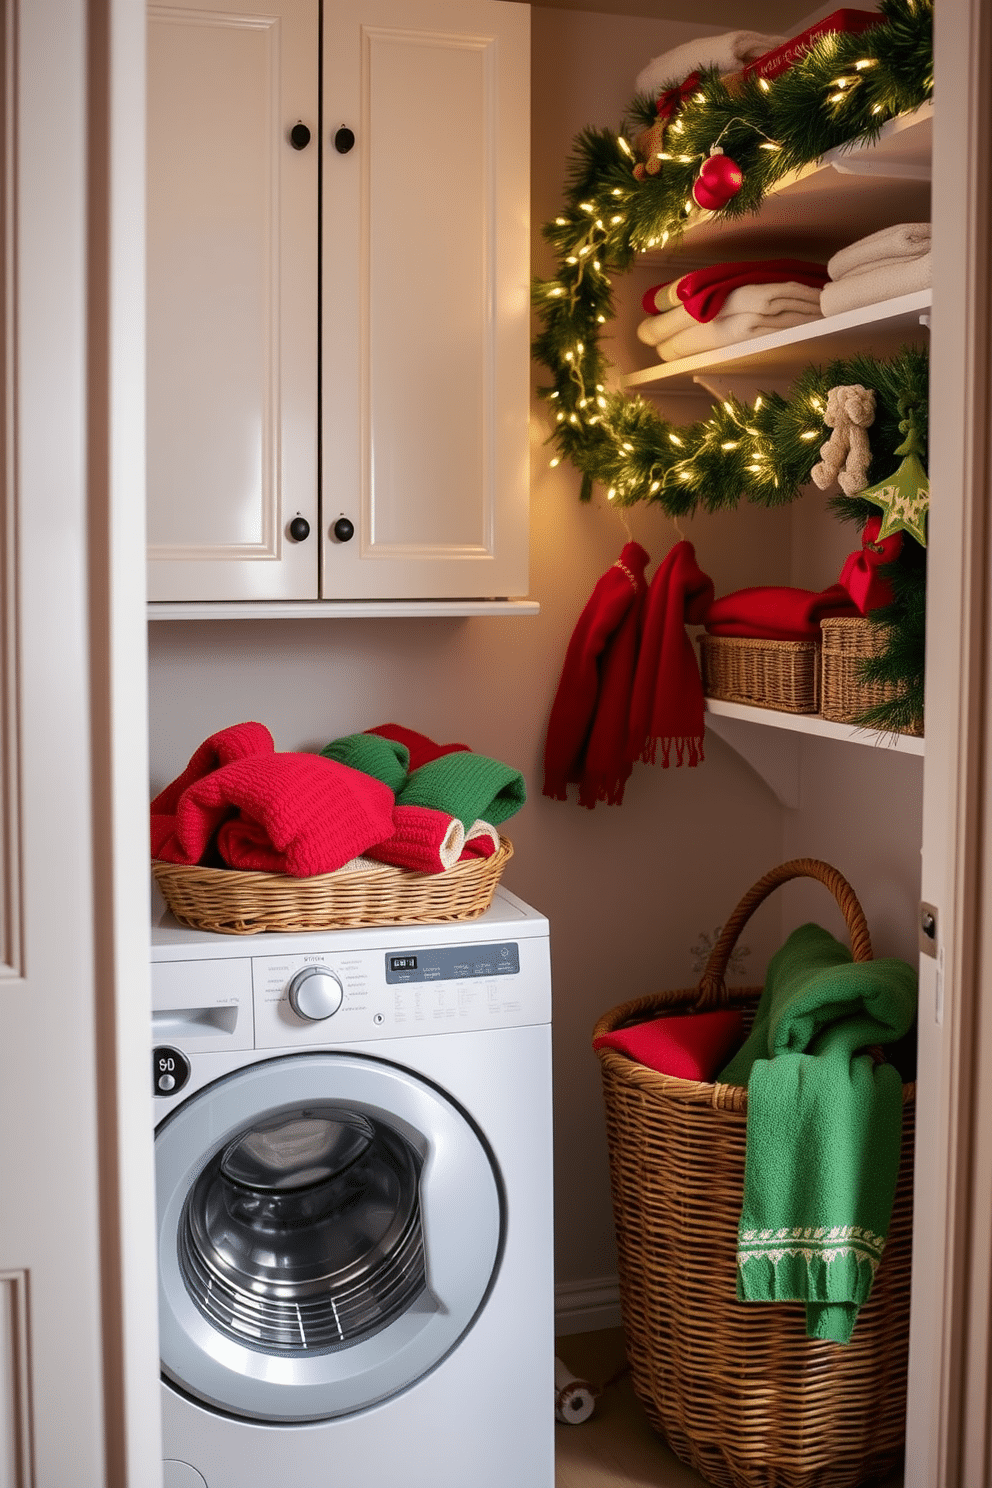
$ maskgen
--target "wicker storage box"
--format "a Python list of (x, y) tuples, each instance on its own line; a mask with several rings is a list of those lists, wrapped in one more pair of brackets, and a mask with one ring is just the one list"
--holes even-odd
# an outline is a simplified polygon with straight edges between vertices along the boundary
[(782, 641), (702, 635), (700, 641), (702, 683), (705, 695), (712, 698), (794, 713), (815, 714), (819, 708), (820, 686), (820, 643)]
[[(747, 1093), (744, 1088), (665, 1077), (609, 1048), (600, 1049), (618, 1251), (622, 1315), (633, 1385), (647, 1416), (680, 1458), (721, 1488), (849, 1488), (893, 1472), (903, 1451), (908, 1354), (915, 1085), (903, 1087), (903, 1141), (897, 1191), (883, 1259), (849, 1345), (807, 1339), (803, 1303), (746, 1304), (736, 1301), (736, 1245), (743, 1194)], [(746, 895), (724, 928), (698, 987), (661, 993), (617, 1006), (599, 1021), (594, 1036), (649, 1018), (720, 1005), (755, 1010), (761, 988), (725, 989), (723, 975), (738, 934), (754, 909), (778, 885), (798, 876), (816, 877), (833, 891), (848, 923), (855, 960), (871, 959), (870, 941), (859, 903), (839, 872), (816, 860), (803, 859), (773, 870)]]
[(509, 840), (501, 836), (498, 850), (488, 858), (465, 859), (441, 874), (414, 873), (386, 865), (367, 870), (331, 873), (299, 880), (281, 874), (181, 865), (153, 860), (152, 870), (166, 903), (178, 921), (193, 928), (222, 933), (246, 935), (269, 931), (290, 932), (365, 926), (432, 923), (476, 918), (489, 907), (498, 881), (514, 850)]
[[(864, 682), (860, 676), (860, 661), (881, 654), (885, 645), (887, 629), (864, 617), (838, 617), (822, 621), (821, 714), (826, 718), (840, 722), (857, 722), (866, 710), (892, 700), (897, 690), (890, 684)], [(904, 731), (919, 736), (923, 734), (922, 719), (919, 725)]]

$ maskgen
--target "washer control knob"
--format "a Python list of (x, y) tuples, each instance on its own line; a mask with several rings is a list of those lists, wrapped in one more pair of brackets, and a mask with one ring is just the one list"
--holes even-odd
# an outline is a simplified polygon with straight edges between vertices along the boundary
[(332, 972), (322, 966), (309, 966), (294, 974), (290, 982), (288, 992), (290, 1004), (299, 1017), (312, 1021), (319, 1021), (329, 1018), (339, 1010), (343, 1001), (343, 988), (340, 979)]
[(167, 1096), (175, 1094), (186, 1084), (190, 1077), (191, 1069), (188, 1059), (181, 1051), (170, 1046), (159, 1046), (153, 1049), (153, 1093), (158, 1096)]

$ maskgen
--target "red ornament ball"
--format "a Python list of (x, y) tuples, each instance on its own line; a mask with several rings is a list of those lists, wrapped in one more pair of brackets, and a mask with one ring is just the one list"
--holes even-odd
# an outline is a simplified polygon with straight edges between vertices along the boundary
[(740, 188), (743, 182), (743, 176), (740, 167), (721, 150), (717, 147), (704, 162), (692, 189), (692, 195), (697, 205), (707, 210), (716, 211), (723, 207)]

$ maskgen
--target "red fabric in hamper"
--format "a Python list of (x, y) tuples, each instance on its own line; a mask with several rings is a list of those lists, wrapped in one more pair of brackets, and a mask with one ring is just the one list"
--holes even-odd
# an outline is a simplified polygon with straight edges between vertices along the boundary
[(745, 1029), (742, 1014), (736, 1010), (718, 1010), (708, 1012), (657, 1019), (602, 1035), (593, 1041), (593, 1048), (612, 1047), (628, 1055), (640, 1063), (663, 1074), (689, 1080), (711, 1081), (731, 1056), (745, 1041)]
[(214, 842), (224, 862), (233, 869), (280, 872), (293, 877), (307, 877), (335, 870), (392, 834), (394, 796), (387, 786), (373, 777), (319, 755), (289, 752), (238, 759), (189, 786), (178, 803), (173, 834), (159, 846), (158, 856), (169, 862), (199, 864)]
[(364, 731), (403, 745), (408, 749), (409, 755), (408, 771), (413, 772), (421, 766), (447, 754), (457, 752), (470, 752), (470, 746), (460, 743), (438, 744), (428, 736), (399, 724), (387, 723)]
[(153, 858), (161, 856), (160, 849), (174, 832), (176, 806), (187, 787), (226, 764), (240, 758), (274, 753), (274, 742), (268, 729), (261, 723), (250, 721), (230, 726), (212, 735), (199, 745), (183, 772), (151, 801), (151, 854)]

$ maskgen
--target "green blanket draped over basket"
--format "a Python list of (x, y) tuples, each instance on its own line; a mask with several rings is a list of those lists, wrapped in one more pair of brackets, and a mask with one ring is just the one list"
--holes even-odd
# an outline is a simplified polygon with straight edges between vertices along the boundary
[(850, 951), (819, 925), (808, 924), (795, 931), (771, 960), (753, 1028), (746, 1043), (718, 1078), (721, 1082), (748, 1086), (744, 1197), (738, 1235), (737, 1296), (743, 1301), (805, 1301), (808, 1336), (844, 1343), (850, 1339), (860, 1305), (867, 1299), (883, 1250), (894, 1199), (901, 1147), (902, 1079), (893, 1065), (876, 1063), (867, 1048), (897, 1040), (909, 1030), (915, 1017), (917, 981), (913, 968), (896, 959), (853, 962)]

